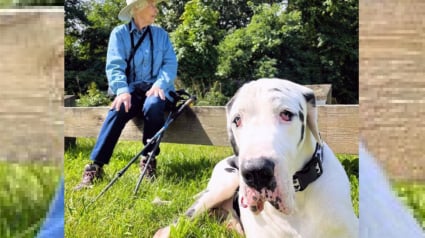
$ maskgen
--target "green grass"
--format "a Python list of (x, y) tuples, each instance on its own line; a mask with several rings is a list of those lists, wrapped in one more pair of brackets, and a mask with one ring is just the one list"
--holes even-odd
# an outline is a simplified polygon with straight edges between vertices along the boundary
[(395, 182), (394, 187), (396, 192), (401, 199), (411, 210), (414, 216), (418, 221), (421, 226), (425, 229), (425, 182), (420, 183), (404, 182)]
[[(133, 142), (120, 142), (115, 149), (111, 163), (104, 168), (107, 176), (104, 180), (97, 182), (93, 188), (80, 191), (73, 191), (72, 188), (80, 182), (84, 166), (89, 162), (89, 156), (95, 140), (85, 139), (78, 139), (76, 148), (72, 148), (65, 153), (65, 198), (65, 224), (65, 237), (152, 237), (156, 230), (170, 224), (185, 212), (194, 201), (193, 196), (205, 188), (214, 166), (220, 160), (232, 154), (231, 148), (206, 146), (170, 144), (162, 143), (161, 148), (162, 153), (158, 158), (158, 179), (152, 183), (144, 181), (136, 197), (132, 196), (139, 173), (138, 163), (134, 164), (99, 200), (89, 206), (91, 200), (95, 198), (120, 169), (124, 167), (133, 156), (139, 152), (141, 144)], [(241, 237), (205, 214), (194, 221), (183, 220), (172, 232), (172, 237)], [(358, 159), (353, 156), (344, 155), (339, 157), (351, 175), (352, 187), (352, 194), (356, 212), (358, 212)], [(156, 198), (171, 202), (165, 205), (155, 205), (151, 202)]]
[(4, 238), (13, 237), (26, 237), (30, 238), (34, 237), (42, 223), (48, 209), (50, 202), (53, 197), (60, 175), (60, 171), (58, 168), (29, 164), (13, 164), (0, 161), (0, 237)]

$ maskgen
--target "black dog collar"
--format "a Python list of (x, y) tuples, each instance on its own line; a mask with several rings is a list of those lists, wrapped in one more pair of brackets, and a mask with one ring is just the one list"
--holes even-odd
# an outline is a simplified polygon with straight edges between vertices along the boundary
[(303, 169), (297, 172), (293, 175), (293, 181), (294, 187), (296, 192), (301, 191), (303, 191), (309, 184), (313, 182), (322, 175), (323, 171), (322, 166), (323, 150), (322, 146), (320, 146), (317, 142), (315, 151), (312, 158), (311, 159), (303, 168)]

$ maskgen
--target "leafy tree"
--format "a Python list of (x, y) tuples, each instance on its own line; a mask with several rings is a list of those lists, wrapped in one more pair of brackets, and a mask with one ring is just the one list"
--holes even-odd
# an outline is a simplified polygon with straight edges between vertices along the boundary
[[(243, 82), (263, 77), (273, 77), (286, 78), (302, 84), (323, 83), (332, 83), (334, 95), (339, 103), (358, 103), (358, 0), (337, 1), (333, 0), (293, 0), (289, 1), (239, 0), (168, 0), (159, 5), (160, 13), (156, 22), (169, 32), (179, 60), (178, 74), (183, 87), (209, 99), (224, 92), (225, 97), (231, 96)], [(67, 93), (79, 94), (87, 91), (89, 83), (94, 82), (100, 90), (107, 90), (107, 83), (104, 71), (107, 46), (109, 35), (113, 27), (121, 24), (117, 18), (118, 13), (125, 4), (123, 0), (69, 0), (65, 2), (66, 17), (65, 60), (66, 69), (65, 78), (65, 86)]]
[(185, 7), (186, 3), (190, 0), (166, 0), (168, 1), (161, 2), (158, 6), (159, 14), (156, 20), (156, 23), (160, 25), (162, 27), (168, 32), (173, 32), (180, 24), (182, 20), (181, 19), (181, 15), (183, 14)]
[[(219, 29), (228, 32), (244, 27), (249, 23), (254, 13), (253, 6), (256, 6), (262, 3), (277, 3), (282, 2), (277, 0), (253, 0), (249, 1), (243, 0), (202, 0), (202, 3), (209, 8), (219, 13), (219, 17), (216, 23)], [(191, 0), (168, 0), (160, 4), (159, 10), (161, 14), (156, 21), (169, 32), (173, 32), (182, 22), (181, 16), (185, 10), (185, 5)]]
[(318, 79), (316, 83), (332, 83), (334, 90), (334, 95), (339, 103), (358, 103), (358, 4), (358, 0), (347, 0), (343, 1), (329, 0), (294, 0), (289, 2), (288, 11), (297, 10), (301, 12), (301, 22), (307, 34), (305, 36), (304, 41), (308, 42), (313, 48), (311, 53), (319, 57), (315, 62), (320, 68), (314, 72), (318, 74)]
[(65, 10), (70, 9), (65, 17), (66, 23), (65, 51), (66, 55), (65, 63), (66, 67), (65, 78), (66, 83), (65, 86), (67, 93), (77, 94), (78, 95), (87, 90), (91, 82), (95, 82), (97, 86), (100, 90), (107, 90), (107, 81), (104, 69), (105, 67), (107, 47), (110, 33), (114, 27), (121, 24), (117, 17), (120, 10), (125, 3), (118, 0), (107, 0), (104, 2), (99, 2), (94, 0), (85, 3), (80, 0), (73, 0), (65, 5)]
[(214, 11), (199, 0), (190, 0), (185, 7), (185, 11), (181, 17), (183, 21), (175, 31), (171, 35), (178, 59), (179, 64), (178, 73), (179, 77), (185, 86), (195, 86), (201, 94), (206, 92), (214, 80), (214, 74), (217, 64), (218, 54), (216, 46), (222, 37), (222, 32), (217, 28), (218, 12)]
[(89, 21), (87, 17), (86, 12), (88, 7), (87, 4), (82, 4), (84, 3), (80, 0), (66, 0), (64, 4), (65, 16), (65, 35), (69, 37), (70, 36), (80, 37), (80, 34), (83, 28), (89, 24)]
[(292, 69), (291, 65), (299, 60), (293, 57), (300, 57), (290, 52), (295, 48), (302, 48), (302, 41), (298, 41), (296, 38), (303, 34), (300, 24), (300, 16), (299, 12), (284, 13), (283, 9), (284, 5), (280, 4), (272, 4), (274, 5), (263, 4), (256, 9), (257, 13), (253, 16), (252, 21), (248, 24), (246, 28), (242, 28), (227, 36), (219, 45), (219, 64), (217, 70), (217, 75), (224, 81), (227, 88), (224, 94), (231, 95), (242, 83), (262, 77), (281, 77), (290, 75)]
[(357, 7), (352, 0), (345, 6), (343, 2), (334, 3), (330, 1), (290, 1), (288, 8), (284, 10), (286, 4), (263, 4), (256, 8), (255, 14), (246, 28), (242, 28), (229, 35), (219, 45), (219, 62), (217, 74), (223, 80), (227, 81), (225, 94), (230, 95), (244, 82), (261, 77), (272, 77), (286, 78), (302, 84), (332, 83), (334, 90), (334, 95), (339, 103), (358, 103), (358, 52)]

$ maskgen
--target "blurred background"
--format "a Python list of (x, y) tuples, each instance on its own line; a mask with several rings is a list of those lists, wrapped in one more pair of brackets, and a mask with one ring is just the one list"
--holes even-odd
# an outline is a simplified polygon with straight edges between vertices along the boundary
[(0, 100), (2, 105), (0, 111), (0, 237), (35, 237), (39, 228), (43, 222), (62, 173), (63, 157), (63, 77), (64, 73), (63, 44), (64, 39), (63, 8), (40, 7), (23, 11), (12, 9), (0, 9), (0, 89)]
[(11, 8), (15, 7), (32, 6), (63, 6), (64, 4), (64, 0), (0, 0), (0, 8)]
[(376, 158), (386, 171), (398, 195), (413, 211), (420, 224), (425, 227), (425, 127), (425, 24), (424, 20), (425, 12), (425, 2), (421, 0), (399, 1), (395, 0), (375, 1), (359, 0), (359, 73), (359, 102), (360, 136), (365, 142), (368, 150)]

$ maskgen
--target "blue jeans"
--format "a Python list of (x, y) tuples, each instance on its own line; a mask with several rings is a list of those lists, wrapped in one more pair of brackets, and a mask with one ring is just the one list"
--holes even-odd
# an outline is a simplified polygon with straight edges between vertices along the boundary
[[(143, 116), (144, 121), (143, 136), (142, 140), (144, 145), (147, 145), (147, 140), (154, 136), (157, 131), (163, 126), (167, 101), (164, 101), (157, 97), (152, 96), (147, 98), (143, 93), (132, 93), (131, 102), (131, 107), (128, 113), (125, 112), (124, 106), (122, 103), (120, 110), (110, 109), (102, 126), (96, 143), (91, 154), (91, 160), (100, 165), (108, 164), (116, 144), (121, 134), (121, 133), (127, 122), (137, 116)], [(146, 149), (144, 155), (153, 150), (153, 145), (152, 145)], [(159, 147), (156, 153), (157, 156), (160, 152)]]

